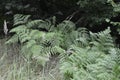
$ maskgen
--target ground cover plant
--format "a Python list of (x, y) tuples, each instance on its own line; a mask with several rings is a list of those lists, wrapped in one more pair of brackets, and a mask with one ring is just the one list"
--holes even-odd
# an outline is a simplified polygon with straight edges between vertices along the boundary
[(115, 48), (115, 43), (112, 38), (110, 33), (111, 31), (109, 27), (103, 31), (97, 33), (93, 33), (89, 31), (85, 28), (81, 28), (75, 29), (75, 25), (73, 22), (69, 21), (66, 20), (59, 24), (55, 26), (55, 16), (51, 21), (49, 20), (44, 20), (46, 21), (40, 20), (31, 20), (29, 19), (30, 15), (24, 15), (18, 14), (14, 16), (14, 22), (16, 27), (9, 31), (15, 34), (5, 43), (10, 44), (15, 43), (19, 43), (21, 46), (20, 54), (22, 54), (25, 59), (25, 60), (36, 63), (44, 67), (45, 67), (47, 62), (51, 60), (49, 59), (56, 55), (60, 58), (59, 63), (59, 69), (61, 74), (63, 74), (62, 79), (69, 80), (81, 80), (79, 79), (85, 80), (89, 80), (87, 79), (94, 80), (119, 80), (119, 70), (120, 72), (119, 57), (120, 55), (119, 50), (116, 46)]
[[(13, 1), (5, 0), (7, 1), (2, 1), (0, 11), (5, 10), (0, 14), (1, 18), (0, 25), (4, 27), (4, 29), (2, 29), (0, 43), (0, 80), (120, 80), (120, 44), (119, 40), (120, 32), (120, 23), (119, 19), (120, 13), (119, 15), (120, 9), (119, 2), (116, 0), (66, 0), (62, 1), (52, 0), (48, 0), (40, 1), (42, 0), (37, 0), (33, 3), (27, 0), (23, 1), (19, 0), (18, 1), (12, 0)], [(8, 33), (4, 31), (8, 30)]]

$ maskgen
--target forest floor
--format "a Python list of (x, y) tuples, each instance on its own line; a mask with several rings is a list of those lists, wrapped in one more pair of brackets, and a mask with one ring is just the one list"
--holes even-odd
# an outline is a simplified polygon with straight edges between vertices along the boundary
[(61, 76), (59, 72), (59, 68), (58, 59), (57, 57), (52, 58), (46, 65), (44, 68), (42, 67), (38, 64), (34, 62), (26, 61), (22, 55), (21, 53), (20, 55), (20, 46), (18, 44), (10, 45), (6, 45), (5, 43), (7, 39), (0, 39), (0, 80), (61, 80)]

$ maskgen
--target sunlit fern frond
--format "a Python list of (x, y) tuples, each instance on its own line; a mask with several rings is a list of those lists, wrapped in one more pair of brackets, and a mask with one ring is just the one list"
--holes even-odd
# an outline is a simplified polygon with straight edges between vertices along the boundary
[[(14, 33), (13, 37), (7, 41), (8, 45), (10, 43), (20, 42), (21, 46), (21, 53), (23, 53), (23, 55), (24, 55), (26, 59), (34, 59), (38, 61), (44, 66), (44, 65), (49, 59), (51, 55), (55, 55), (58, 54), (58, 55), (62, 53), (65, 53), (65, 51), (61, 46), (61, 44), (63, 40), (62, 38), (63, 34), (54, 31), (54, 26), (52, 22), (48, 20), (42, 21), (44, 20), (30, 20), (29, 17), (31, 16), (27, 15), (22, 15), (18, 14), (14, 16), (15, 23), (14, 24), (16, 27), (10, 30), (11, 33)], [(48, 31), (43, 31), (40, 29), (45, 29)]]
[(73, 49), (72, 52), (72, 54), (65, 58), (61, 60), (61, 65), (60, 69), (62, 74), (63, 72), (64, 76), (64, 80), (77, 80), (75, 79), (80, 80), (119, 80), (120, 78), (120, 73), (119, 75), (120, 67), (119, 60), (117, 56), (119, 55), (117, 54), (120, 54), (115, 48), (111, 48), (113, 49), (109, 50), (110, 52), (110, 54), (105, 54), (107, 53), (99, 50), (94, 51), (96, 50), (90, 50), (87, 48), (81, 48), (74, 46), (70, 47)]
[(98, 33), (94, 33), (90, 32), (91, 37), (90, 35), (91, 39), (91, 41), (90, 44), (95, 46), (92, 48), (96, 48), (95, 47), (99, 49), (104, 51), (108, 51), (109, 49), (114, 47), (114, 42), (110, 34), (111, 30), (110, 32), (110, 28), (107, 29), (103, 31)]

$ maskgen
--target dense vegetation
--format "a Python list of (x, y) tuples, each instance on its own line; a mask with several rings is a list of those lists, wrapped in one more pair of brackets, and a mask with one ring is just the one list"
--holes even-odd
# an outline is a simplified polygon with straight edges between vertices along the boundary
[[(34, 2), (31, 0), (11, 0), (13, 1), (7, 0), (6, 1), (2, 0), (0, 4), (1, 19), (0, 24), (2, 26), (4, 21), (4, 32), (6, 31), (8, 26), (9, 33), (5, 35), (7, 40), (5, 43), (7, 46), (11, 46), (15, 44), (19, 45), (19, 53), (18, 57), (22, 57), (22, 64), (18, 68), (18, 65), (14, 63), (13, 66), (13, 70), (11, 69), (11, 73), (3, 79), (6, 80), (27, 80), (25, 79), (34, 80), (90, 80), (120, 80), (120, 41), (119, 43), (120, 35), (120, 5), (119, 1), (115, 0), (63, 0), (59, 1), (55, 0), (35, 0)], [(45, 78), (45, 71), (46, 67), (50, 67), (55, 59), (55, 63), (53, 69), (56, 70), (54, 73), (58, 71), (59, 78), (54, 77), (49, 73), (52, 79)], [(43, 70), (42, 77), (44, 78), (40, 78), (39, 73)], [(57, 70), (56, 69), (55, 65), (57, 66)], [(20, 67), (23, 65), (25, 67)], [(3, 33), (3, 31), (0, 32)]]

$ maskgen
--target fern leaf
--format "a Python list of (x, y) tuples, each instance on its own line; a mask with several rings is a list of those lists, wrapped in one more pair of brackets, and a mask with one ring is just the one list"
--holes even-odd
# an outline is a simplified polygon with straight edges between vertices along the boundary
[(19, 40), (18, 36), (16, 34), (12, 36), (6, 43), (6, 44), (17, 43)]
[(14, 28), (10, 30), (10, 33), (15, 32), (21, 32), (26, 29), (26, 26), (25, 25), (21, 25), (19, 26)]
[(14, 26), (27, 23), (27, 22), (30, 17), (30, 15), (27, 15), (18, 14), (14, 15)]
[(33, 21), (30, 21), (25, 25), (29, 28), (36, 28), (44, 22), (43, 20), (31, 20)]

